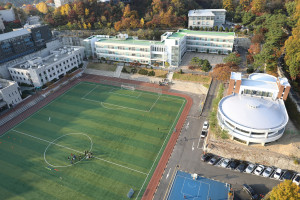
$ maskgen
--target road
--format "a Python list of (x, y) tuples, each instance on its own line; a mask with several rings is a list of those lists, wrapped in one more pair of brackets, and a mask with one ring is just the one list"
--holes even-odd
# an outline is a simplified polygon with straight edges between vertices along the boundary
[[(208, 119), (213, 100), (216, 96), (218, 86), (218, 82), (213, 81), (211, 87), (207, 96), (201, 116), (199, 116), (199, 99), (204, 98), (196, 95), (192, 96), (194, 104), (186, 121), (186, 124), (181, 133), (175, 146), (172, 154), (155, 195), (153, 200), (164, 200), (166, 197), (171, 185), (171, 181), (174, 170), (178, 169), (192, 173), (196, 173), (206, 177), (210, 178), (231, 184), (235, 192), (235, 199), (248, 199), (249, 197), (246, 193), (242, 191), (242, 184), (247, 184), (253, 187), (258, 194), (265, 194), (280, 182), (250, 174), (241, 173), (218, 167), (209, 165), (201, 161), (200, 158), (203, 153), (202, 149), (203, 145), (203, 139), (200, 138), (201, 130), (204, 121)], [(201, 103), (204, 100), (200, 100)]]

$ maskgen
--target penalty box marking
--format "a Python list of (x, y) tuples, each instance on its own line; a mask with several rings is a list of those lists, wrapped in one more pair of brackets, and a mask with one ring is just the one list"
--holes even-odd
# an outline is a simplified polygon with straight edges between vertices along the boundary
[[(82, 84), (95, 85), (95, 87), (85, 94), (81, 99), (90, 101), (98, 103), (100, 103), (104, 108), (108, 109), (110, 108), (105, 107), (104, 103), (105, 104), (118, 107), (125, 109), (130, 109), (139, 111), (144, 112), (150, 112), (156, 104), (160, 98), (161, 94), (160, 95), (159, 93), (157, 98), (151, 106), (149, 110), (144, 110), (122, 106), (114, 104), (107, 103), (102, 101), (94, 100), (85, 97), (87, 96), (97, 88), (100, 86), (101, 87), (102, 87), (113, 88), (112, 89), (108, 92), (111, 93), (124, 96), (129, 96), (135, 98), (139, 98), (142, 92), (140, 92), (140, 95), (138, 97), (134, 97), (130, 95), (118, 94), (112, 91), (117, 89), (109, 86), (105, 86), (93, 84), (86, 83), (82, 83)], [(157, 95), (150, 94), (149, 95), (155, 96)]]

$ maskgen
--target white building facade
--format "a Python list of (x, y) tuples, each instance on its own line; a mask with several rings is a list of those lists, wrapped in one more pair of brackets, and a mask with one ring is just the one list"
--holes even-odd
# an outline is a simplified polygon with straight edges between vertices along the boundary
[(1, 17), (3, 21), (10, 22), (16, 20), (14, 10), (13, 12), (13, 8), (6, 10), (0, 10), (0, 17)]
[(232, 72), (227, 94), (228, 96), (225, 97), (220, 101), (218, 109), (218, 117), (219, 125), (229, 133), (233, 139), (237, 139), (243, 141), (247, 144), (252, 143), (259, 143), (264, 144), (278, 140), (283, 134), (288, 121), (288, 115), (285, 106), (284, 101), (287, 98), (290, 88), (287, 78), (277, 78), (271, 75), (254, 73), (247, 78), (242, 78), (240, 73)]
[(175, 67), (179, 66), (182, 60), (183, 55), (188, 51), (221, 54), (227, 54), (232, 52), (235, 37), (235, 33), (219, 32), (191, 31), (189, 30), (179, 30), (176, 32), (166, 32), (161, 37), (161, 41), (138, 40), (137, 38), (129, 37), (125, 34), (122, 34), (116, 37), (102, 36), (92, 36), (84, 40), (84, 44), (87, 57), (91, 56), (115, 61), (128, 62), (139, 62), (143, 64), (153, 65), (158, 64), (161, 66), (165, 66), (166, 62)]
[(225, 23), (226, 14), (226, 10), (224, 9), (201, 9), (197, 10), (190, 10), (188, 14), (188, 27), (196, 28), (196, 27), (200, 28), (201, 27), (206, 28), (204, 27), (211, 28), (215, 26), (220, 26)]
[(36, 57), (24, 62), (15, 65), (8, 68), (10, 74), (13, 80), (20, 84), (25, 84), (32, 85), (35, 87), (40, 87), (51, 81), (59, 79), (66, 75), (67, 73), (72, 71), (73, 69), (81, 66), (83, 62), (84, 54), (84, 47), (77, 47), (71, 46), (73, 47), (65, 47), (57, 49), (51, 51), (49, 56), (43, 57)]
[(17, 83), (13, 81), (2, 79), (0, 79), (0, 109), (4, 108), (2, 107), (7, 107), (9, 108), (21, 102), (22, 101), (21, 94), (19, 87)]

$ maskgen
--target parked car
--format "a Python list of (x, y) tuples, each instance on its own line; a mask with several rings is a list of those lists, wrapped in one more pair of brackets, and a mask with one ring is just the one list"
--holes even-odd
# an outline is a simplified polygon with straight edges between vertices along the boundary
[(282, 174), (282, 169), (278, 168), (277, 168), (274, 174), (274, 178), (278, 180), (278, 178), (279, 180)]
[(241, 162), (236, 169), (236, 170), (240, 172), (244, 172), (248, 165), (246, 162)]
[(202, 130), (208, 130), (209, 125), (208, 122), (209, 121), (205, 121), (203, 124), (203, 126)]
[(259, 175), (261, 175), (263, 171), (265, 168), (263, 165), (258, 165), (256, 169), (254, 170), (254, 174)]
[(258, 196), (250, 186), (246, 184), (243, 184), (243, 190), (247, 192), (250, 196), (252, 200), (257, 200), (258, 198)]
[(300, 174), (297, 174), (293, 180), (293, 184), (294, 183), (299, 186), (300, 184)]
[(207, 132), (209, 131), (205, 130), (202, 130), (201, 134), (201, 138), (205, 138), (207, 136)]
[(293, 178), (294, 174), (292, 171), (287, 170), (282, 176), (281, 179), (284, 180), (291, 180)]
[(207, 162), (213, 157), (213, 155), (209, 153), (205, 153), (207, 154), (203, 154), (203, 156), (201, 158), (202, 161)]
[(221, 167), (225, 168), (230, 164), (230, 160), (228, 159), (224, 159), (221, 163)]
[(247, 173), (251, 173), (255, 170), (256, 166), (255, 164), (250, 163), (246, 169), (245, 172)]
[(274, 170), (272, 167), (267, 167), (263, 172), (263, 174), (262, 172), (263, 177), (270, 177), (270, 176)]
[(236, 160), (231, 160), (230, 165), (229, 163), (229, 168), (232, 170), (236, 169), (237, 167), (240, 163), (240, 161)]
[(210, 160), (208, 163), (212, 165), (214, 165), (218, 162), (220, 158), (217, 156), (215, 156), (211, 159)]

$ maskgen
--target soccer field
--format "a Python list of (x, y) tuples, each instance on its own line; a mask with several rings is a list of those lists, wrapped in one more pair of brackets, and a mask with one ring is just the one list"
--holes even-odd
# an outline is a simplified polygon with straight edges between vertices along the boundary
[[(132, 188), (135, 192), (132, 199), (141, 198), (174, 129), (186, 102), (184, 98), (157, 93), (138, 90), (128, 90), (118, 87), (87, 82), (81, 82), (0, 137), (0, 199), (90, 199), (116, 200), (127, 199), (127, 193)], [(93, 159), (79, 159), (87, 150), (93, 152)], [(68, 157), (77, 156), (72, 165)]]

